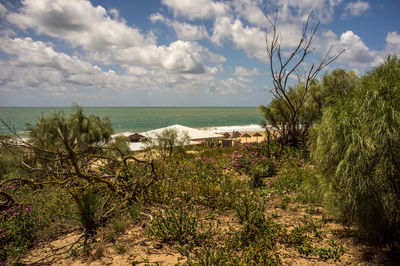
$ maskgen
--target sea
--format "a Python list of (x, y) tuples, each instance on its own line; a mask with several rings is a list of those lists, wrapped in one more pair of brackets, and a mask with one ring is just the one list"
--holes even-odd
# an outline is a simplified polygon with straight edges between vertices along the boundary
[[(190, 127), (208, 130), (214, 132), (221, 132), (225, 131), (230, 132), (234, 130), (243, 131), (252, 131), (261, 130), (260, 124), (263, 119), (262, 115), (258, 112), (256, 107), (83, 107), (85, 115), (95, 115), (101, 117), (109, 117), (113, 128), (116, 133), (125, 132), (140, 132), (165, 127), (171, 125), (178, 124)], [(0, 107), (0, 119), (17, 132), (22, 135), (26, 135), (25, 126), (28, 123), (34, 125), (39, 118), (48, 116), (55, 112), (63, 112), (67, 116), (74, 111), (71, 107)], [(5, 134), (10, 132), (6, 125), (0, 122), (0, 133)]]

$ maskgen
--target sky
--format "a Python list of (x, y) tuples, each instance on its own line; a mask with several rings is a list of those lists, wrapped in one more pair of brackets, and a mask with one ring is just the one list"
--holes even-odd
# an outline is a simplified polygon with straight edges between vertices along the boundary
[[(388, 54), (400, 55), (400, 0), (267, 0), (107, 0), (0, 0), (0, 106), (69, 106), (73, 103), (86, 106), (255, 106), (268, 104), (272, 97), (271, 91), (273, 87), (266, 49), (265, 33), (271, 37), (271, 28), (265, 16), (273, 17), (277, 13), (277, 28), (280, 37), (283, 57), (289, 55), (299, 41), (303, 26), (312, 10), (310, 28), (320, 23), (312, 43), (313, 51), (301, 66), (304, 71), (313, 64), (317, 64), (330, 48), (332, 56), (347, 49), (335, 62), (322, 70), (319, 77), (338, 67), (362, 75), (381, 63)], [(294, 85), (296, 80), (291, 78), (290, 85)]]

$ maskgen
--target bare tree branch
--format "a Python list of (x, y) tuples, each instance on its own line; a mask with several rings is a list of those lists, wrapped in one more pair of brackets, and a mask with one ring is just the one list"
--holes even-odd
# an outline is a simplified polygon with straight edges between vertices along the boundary
[[(299, 130), (298, 119), (299, 111), (303, 105), (309, 89), (313, 82), (321, 71), (330, 64), (334, 62), (338, 57), (346, 51), (346, 49), (341, 50), (335, 55), (331, 55), (333, 46), (330, 47), (326, 53), (318, 63), (312, 63), (301, 75), (299, 69), (304, 65), (306, 59), (314, 50), (312, 47), (312, 42), (318, 29), (320, 23), (312, 24), (312, 11), (308, 16), (306, 21), (303, 25), (301, 36), (297, 44), (291, 51), (283, 51), (282, 42), (282, 38), (278, 31), (278, 11), (276, 11), (274, 17), (265, 16), (271, 28), (271, 32), (265, 31), (266, 51), (270, 66), (271, 75), (273, 84), (273, 96), (282, 101), (287, 108), (289, 113), (288, 125), (281, 126), (283, 131), (286, 127), (288, 131), (283, 133), (295, 138), (300, 134)], [(302, 84), (304, 88), (299, 101), (295, 101), (289, 96), (290, 88), (289, 84), (293, 74), (296, 77), (298, 84)], [(284, 57), (285, 52), (288, 56)]]

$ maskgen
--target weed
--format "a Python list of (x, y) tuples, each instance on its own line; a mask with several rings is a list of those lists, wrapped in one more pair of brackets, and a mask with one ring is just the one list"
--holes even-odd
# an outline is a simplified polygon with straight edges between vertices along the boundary
[(187, 244), (191, 246), (198, 245), (207, 238), (212, 235), (211, 224), (209, 230), (204, 230), (204, 227), (199, 222), (199, 216), (198, 212), (194, 210), (192, 204), (180, 200), (176, 200), (170, 204), (170, 206), (163, 212), (159, 211), (153, 221), (149, 231), (150, 235), (154, 236), (165, 242), (172, 243), (177, 243), (181, 245), (185, 245)]
[(114, 248), (118, 254), (123, 254), (127, 252), (127, 247), (123, 244), (116, 244), (114, 247)]
[(272, 212), (270, 215), (271, 218), (278, 218), (281, 216), (276, 212)]
[(134, 222), (138, 219), (140, 215), (141, 209), (140, 205), (134, 203), (134, 204), (131, 205), (128, 210), (129, 214), (131, 218)]
[(286, 196), (285, 196), (283, 200), (281, 201), (280, 208), (284, 210), (286, 210), (288, 205), (291, 201), (290, 197)]

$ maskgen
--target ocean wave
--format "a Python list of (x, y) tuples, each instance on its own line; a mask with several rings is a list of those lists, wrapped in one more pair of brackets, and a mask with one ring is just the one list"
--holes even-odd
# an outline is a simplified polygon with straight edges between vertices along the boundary
[(256, 124), (249, 124), (251, 125), (247, 125), (229, 126), (222, 126), (208, 127), (202, 128), (200, 129), (205, 130), (211, 133), (222, 133), (226, 132), (230, 133), (234, 131), (243, 132), (248, 132), (263, 131), (266, 129)]

